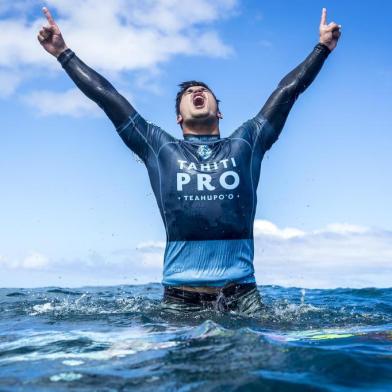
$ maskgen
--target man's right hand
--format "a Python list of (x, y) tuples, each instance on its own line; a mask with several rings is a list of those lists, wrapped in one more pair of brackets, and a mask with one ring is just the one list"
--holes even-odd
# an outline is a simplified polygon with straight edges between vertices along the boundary
[(46, 7), (43, 7), (43, 12), (48, 20), (48, 25), (43, 26), (39, 32), (37, 37), (40, 43), (45, 50), (57, 58), (60, 54), (68, 48), (64, 41), (59, 28), (55, 22), (49, 11)]

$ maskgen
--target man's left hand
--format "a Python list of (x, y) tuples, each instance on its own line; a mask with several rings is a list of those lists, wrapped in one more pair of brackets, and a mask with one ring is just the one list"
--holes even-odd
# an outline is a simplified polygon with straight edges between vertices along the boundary
[(331, 51), (334, 50), (340, 37), (341, 33), (341, 26), (334, 22), (327, 24), (327, 12), (326, 8), (323, 8), (322, 11), (320, 26), (320, 40), (319, 42), (327, 46)]

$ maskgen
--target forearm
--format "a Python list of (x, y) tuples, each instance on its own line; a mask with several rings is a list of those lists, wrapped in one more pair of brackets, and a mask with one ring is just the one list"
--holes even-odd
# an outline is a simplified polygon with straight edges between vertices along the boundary
[(129, 116), (134, 114), (135, 110), (129, 102), (103, 77), (79, 59), (72, 50), (67, 49), (56, 58), (61, 64), (64, 69), (80, 90), (89, 98), (98, 104), (105, 112), (116, 128), (125, 122)]
[(279, 134), (295, 101), (301, 93), (305, 91), (307, 87), (311, 84), (321, 69), (330, 51), (325, 45), (318, 43), (308, 57), (299, 65), (283, 78), (278, 85), (277, 89), (271, 95), (259, 113), (270, 122), (275, 131)]

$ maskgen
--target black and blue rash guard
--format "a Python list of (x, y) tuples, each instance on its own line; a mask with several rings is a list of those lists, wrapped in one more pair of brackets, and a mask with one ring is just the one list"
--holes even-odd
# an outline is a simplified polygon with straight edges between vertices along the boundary
[(139, 114), (135, 113), (126, 123), (118, 128), (118, 132), (129, 147), (140, 156), (147, 168), (152, 186), (166, 230), (167, 242), (164, 259), (164, 274), (163, 283), (169, 285), (191, 284), (198, 285), (223, 285), (231, 281), (242, 283), (254, 282), (253, 255), (253, 223), (256, 206), (256, 190), (259, 178), (260, 164), (264, 153), (276, 138), (276, 134), (265, 118), (259, 117), (246, 122), (228, 138), (210, 137), (202, 138), (188, 137), (183, 140), (176, 139), (155, 125), (145, 121)]
[(261, 162), (265, 153), (278, 138), (291, 108), (300, 93), (306, 89), (317, 75), (330, 51), (325, 45), (318, 44), (306, 59), (283, 79), (258, 114), (243, 124), (228, 137), (185, 135), (183, 140), (176, 139), (159, 127), (145, 120), (114, 88), (109, 82), (86, 65), (69, 48), (57, 58), (79, 88), (105, 110), (125, 144), (142, 159), (146, 167), (165, 227), (167, 240), (164, 258), (163, 285), (223, 286), (229, 282), (244, 283), (255, 283), (253, 263), (254, 250), (253, 235), (253, 226), (257, 202), (256, 190), (259, 182)]

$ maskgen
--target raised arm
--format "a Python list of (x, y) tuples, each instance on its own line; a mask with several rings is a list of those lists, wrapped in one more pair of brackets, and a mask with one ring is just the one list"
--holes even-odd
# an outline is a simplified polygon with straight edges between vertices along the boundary
[(67, 47), (63, 38), (60, 30), (50, 13), (48, 9), (44, 7), (43, 10), (48, 22), (48, 26), (43, 26), (38, 35), (38, 39), (46, 51), (55, 56), (69, 76), (83, 93), (89, 98), (98, 104), (105, 112), (116, 128), (122, 124), (131, 116), (135, 115), (135, 110), (129, 102), (104, 78), (78, 58), (72, 50)]
[(89, 98), (99, 105), (105, 112), (116, 128), (125, 122), (129, 117), (134, 115), (136, 111), (128, 101), (112, 86), (110, 82), (91, 68), (78, 58), (72, 50), (68, 48), (59, 55), (57, 59), (61, 64), (64, 69), (80, 90)]
[(48, 26), (43, 26), (39, 32), (38, 39), (45, 50), (57, 58), (67, 73), (82, 92), (89, 98), (98, 104), (105, 112), (116, 128), (118, 133), (126, 145), (134, 152), (145, 162), (151, 157), (156, 156), (157, 152), (162, 144), (175, 139), (160, 128), (148, 122), (142, 118), (127, 100), (103, 77), (89, 67), (76, 56), (74, 52), (67, 47), (59, 29), (48, 9), (44, 7), (43, 10), (48, 22)]
[(334, 22), (327, 24), (326, 19), (326, 9), (323, 7), (320, 26), (320, 40), (313, 50), (304, 61), (283, 78), (278, 85), (256, 117), (256, 119), (267, 119), (271, 127), (265, 127), (264, 141), (266, 149), (269, 149), (277, 139), (285, 123), (289, 113), (294, 103), (298, 97), (313, 81), (322, 67), (326, 58), (335, 47), (340, 36), (340, 26)]

